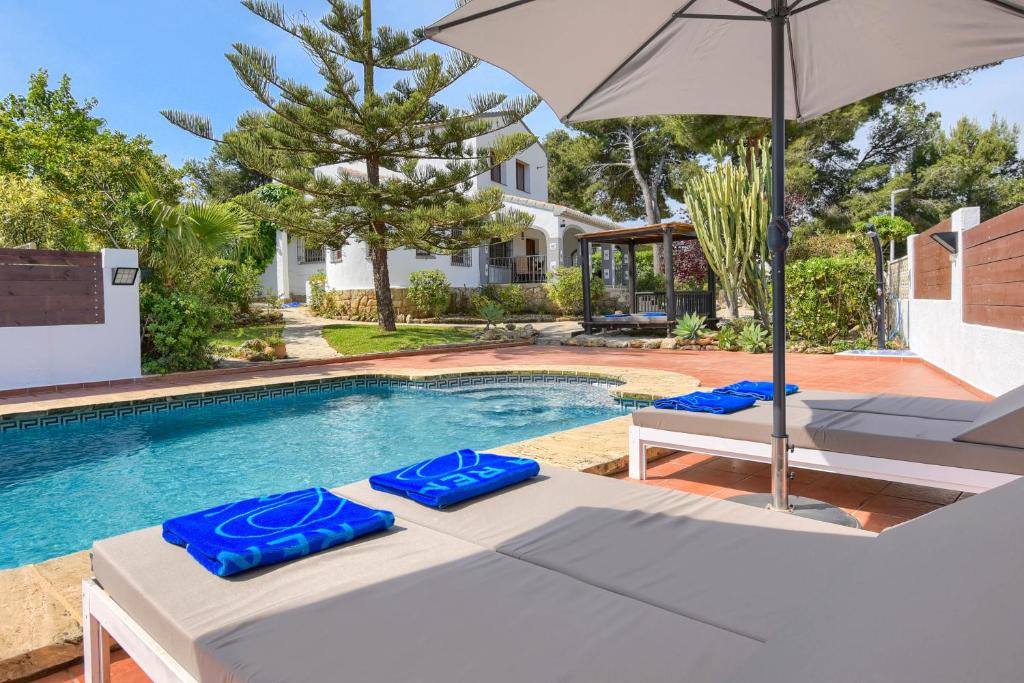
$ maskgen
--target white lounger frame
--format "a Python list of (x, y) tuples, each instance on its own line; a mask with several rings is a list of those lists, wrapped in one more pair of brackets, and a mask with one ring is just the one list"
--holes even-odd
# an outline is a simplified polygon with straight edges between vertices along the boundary
[(199, 683), (119, 606), (110, 597), (92, 578), (83, 581), (84, 674), (86, 683), (110, 683), (110, 661), (111, 639), (116, 641), (154, 683)]
[[(792, 448), (788, 463), (793, 467), (940, 488), (979, 493), (1017, 479), (1017, 475), (953, 467), (804, 448)], [(642, 480), (647, 478), (647, 449), (653, 447), (767, 463), (771, 463), (771, 449), (769, 444), (718, 437), (690, 434), (633, 425), (630, 429), (629, 477)]]

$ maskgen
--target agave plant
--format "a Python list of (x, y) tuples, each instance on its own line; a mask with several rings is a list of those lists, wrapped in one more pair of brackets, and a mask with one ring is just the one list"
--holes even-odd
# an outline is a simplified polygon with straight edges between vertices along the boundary
[(478, 315), (485, 320), (486, 324), (485, 331), (490, 329), (492, 325), (500, 323), (505, 318), (505, 312), (501, 305), (491, 300), (484, 300), (477, 308)]
[(765, 353), (769, 348), (769, 332), (759, 323), (753, 323), (745, 326), (740, 332), (737, 340), (740, 347), (745, 351), (752, 353)]
[(698, 339), (705, 329), (706, 317), (696, 313), (690, 313), (681, 317), (678, 321), (674, 333), (677, 338), (693, 341)]

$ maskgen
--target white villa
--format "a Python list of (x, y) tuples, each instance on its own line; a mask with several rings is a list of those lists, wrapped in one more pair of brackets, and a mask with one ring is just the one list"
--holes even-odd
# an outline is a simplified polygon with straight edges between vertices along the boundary
[[(548, 156), (540, 144), (534, 144), (523, 152), (474, 180), (474, 191), (493, 186), (501, 187), (505, 195), (505, 206), (533, 214), (534, 226), (506, 242), (496, 242), (455, 254), (435, 254), (403, 249), (392, 251), (388, 257), (392, 288), (408, 287), (410, 273), (426, 269), (435, 269), (443, 271), (453, 287), (479, 287), (486, 284), (542, 283), (555, 268), (561, 265), (578, 265), (580, 256), (577, 235), (620, 228), (616, 223), (548, 202)], [(267, 291), (289, 298), (305, 298), (307, 281), (315, 273), (326, 270), (328, 290), (373, 289), (372, 268), (364, 243), (353, 241), (340, 250), (306, 248), (301, 238), (291, 239), (285, 231), (277, 233), (277, 255), (263, 275), (262, 284)], [(322, 167), (321, 172), (335, 174), (343, 169), (353, 176), (365, 173), (357, 163)], [(606, 283), (613, 286), (621, 276), (612, 268), (605, 268)], [(475, 144), (482, 147), (489, 144), (495, 132), (476, 138)], [(528, 131), (525, 125), (519, 124), (508, 132)], [(614, 263), (606, 253), (605, 264)]]

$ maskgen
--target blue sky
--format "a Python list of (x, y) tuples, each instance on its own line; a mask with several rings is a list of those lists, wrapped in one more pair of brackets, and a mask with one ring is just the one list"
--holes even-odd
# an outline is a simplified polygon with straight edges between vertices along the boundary
[[(154, 148), (179, 165), (185, 158), (206, 156), (209, 145), (171, 126), (158, 114), (161, 109), (172, 108), (208, 114), (219, 132), (232, 125), (237, 115), (255, 103), (238, 83), (224, 55), (235, 41), (266, 47), (277, 55), (281, 72), (312, 82), (309, 61), (289, 37), (253, 16), (235, 0), (0, 0), (0, 94), (24, 91), (28, 74), (40, 67), (48, 69), (53, 77), (69, 72), (77, 97), (95, 96), (100, 102), (98, 113), (113, 127), (132, 134), (141, 133), (154, 140)], [(928, 93), (924, 98), (930, 107), (941, 112), (947, 127), (963, 114), (987, 122), (994, 112), (1016, 123), (1024, 123), (1024, 60), (1017, 59), (975, 76), (968, 86)], [(375, 0), (376, 21), (409, 28), (427, 24), (450, 11), (454, 0)], [(463, 104), (466, 94), (490, 90), (518, 94), (528, 92), (514, 78), (485, 64), (445, 94), (446, 103)], [(559, 125), (553, 113), (543, 106), (527, 120), (539, 136)], [(288, 9), (319, 17), (327, 4), (322, 0), (284, 0)]]

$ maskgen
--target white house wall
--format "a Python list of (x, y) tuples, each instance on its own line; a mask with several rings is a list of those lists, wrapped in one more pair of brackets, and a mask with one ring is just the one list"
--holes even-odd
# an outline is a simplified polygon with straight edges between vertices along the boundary
[(104, 313), (104, 324), (6, 327), (0, 329), (0, 390), (74, 383), (129, 379), (141, 377), (140, 313), (139, 308), (139, 285), (111, 285), (113, 267), (138, 268), (138, 256), (135, 250), (103, 249), (102, 254)]
[[(391, 286), (398, 288), (409, 287), (409, 277), (411, 273), (424, 270), (439, 270), (443, 272), (452, 287), (480, 287), (480, 264), (481, 252), (478, 247), (471, 250), (471, 266), (457, 266), (451, 264), (451, 256), (447, 254), (439, 254), (431, 258), (417, 258), (414, 250), (394, 250), (389, 253), (389, 271)], [(367, 252), (365, 244), (353, 241), (344, 248), (342, 261), (327, 263), (327, 288), (331, 290), (368, 289), (373, 287), (372, 262), (366, 257)]]
[(287, 234), (279, 232), (278, 236), (277, 253), (274, 260), (261, 275), (261, 284), (265, 291), (281, 296), (305, 296), (306, 288), (306, 282), (315, 274), (324, 270), (325, 263), (306, 263), (300, 264), (298, 260), (298, 242), (295, 238), (287, 241), (287, 267), (286, 278), (288, 282), (288, 293), (281, 292), (278, 284), (281, 268), (280, 256), (283, 246), (281, 236)]

